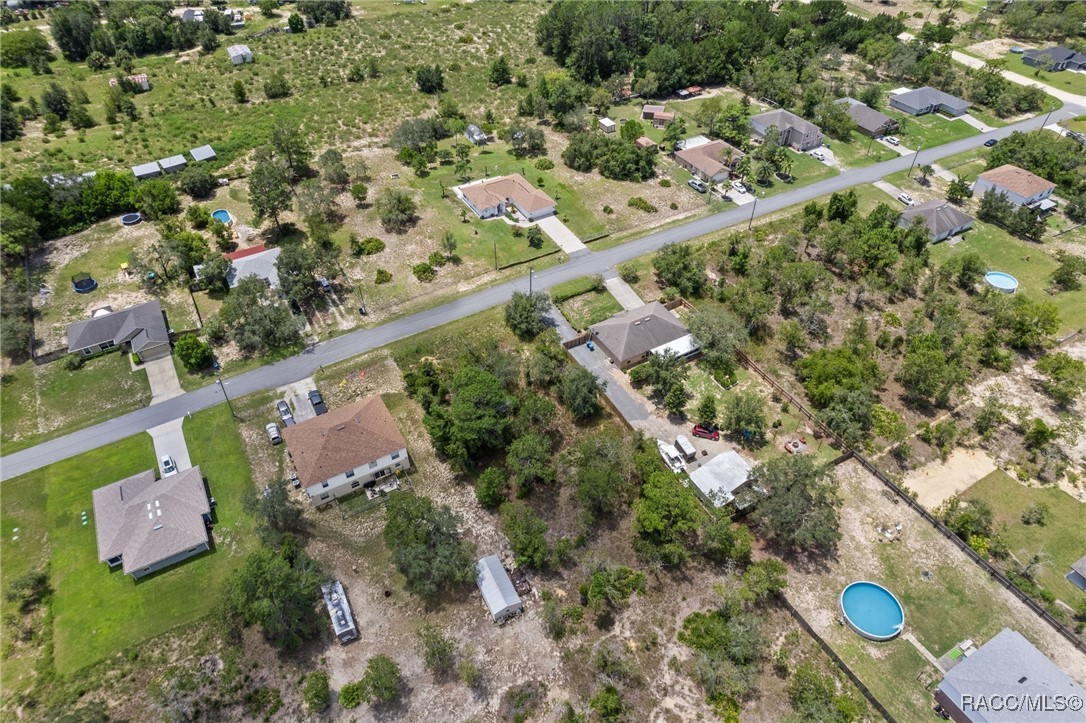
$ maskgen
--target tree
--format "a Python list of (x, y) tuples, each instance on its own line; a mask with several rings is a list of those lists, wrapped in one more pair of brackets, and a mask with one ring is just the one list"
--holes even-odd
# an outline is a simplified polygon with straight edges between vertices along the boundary
[[(997, 308), (995, 316), (996, 326), (1004, 331), (1006, 342), (1014, 348), (1025, 350), (1040, 350), (1049, 345), (1059, 326), (1059, 315), (1055, 304), (1049, 300), (1035, 301), (1026, 296), (1016, 294), (1008, 305)], [(997, 300), (1005, 303), (1005, 298)]]
[(1051, 276), (1053, 283), (1063, 291), (1072, 291), (1080, 289), (1082, 285), (1079, 277), (1086, 273), (1086, 258), (1060, 250), (1055, 254), (1060, 264)]
[(734, 370), (737, 365), (736, 349), (748, 342), (747, 330), (740, 319), (724, 306), (713, 305), (705, 308), (690, 316), (689, 327), (691, 332), (700, 345), (706, 363), (715, 370), (729, 371)]
[(655, 558), (665, 565), (673, 566), (681, 564), (689, 557), (687, 547), (694, 542), (693, 533), (698, 529), (704, 514), (692, 492), (682, 484), (673, 472), (655, 472), (643, 483), (641, 496), (634, 504), (634, 531), (641, 540), (639, 554), (643, 557)]
[(959, 362), (953, 362), (948, 359), (938, 335), (933, 333), (916, 335), (910, 338), (897, 379), (902, 384), (910, 398), (925, 404), (946, 405), (954, 389), (965, 384), (967, 372)]
[(178, 177), (178, 188), (183, 192), (194, 198), (207, 198), (217, 186), (217, 181), (205, 164), (196, 164), (185, 169)]
[(312, 151), (307, 137), (298, 126), (280, 121), (272, 130), (269, 142), (271, 150), (285, 163), (290, 175), (291, 182), (308, 172)]
[(449, 586), (474, 580), (473, 546), (458, 535), (459, 518), (446, 506), (435, 506), (432, 499), (401, 491), (393, 491), (388, 497), (386, 508), (386, 520), (383, 537), (392, 554), (393, 562), (407, 580), (408, 590), (428, 598)]
[(301, 33), (306, 30), (305, 23), (302, 17), (296, 13), (292, 13), (288, 18), (288, 27), (291, 33)]
[(550, 551), (546, 538), (548, 526), (527, 504), (520, 500), (503, 503), (500, 509), (503, 529), (518, 565), (525, 565), (541, 569), (547, 567)]
[(543, 233), (537, 225), (533, 225), (528, 230), (526, 235), (529, 246), (536, 248), (541, 248), (544, 242), (544, 238)]
[(295, 200), (299, 214), (309, 222), (316, 218), (323, 222), (332, 219), (337, 203), (337, 192), (319, 178), (309, 178), (297, 185), (295, 196)]
[(567, 408), (575, 419), (584, 420), (595, 416), (600, 410), (599, 394), (603, 392), (606, 386), (606, 382), (600, 380), (589, 370), (579, 365), (569, 364), (563, 372), (559, 381), (558, 395), (559, 399)]
[(669, 351), (659, 354), (653, 354), (645, 364), (635, 368), (635, 372), (631, 373), (631, 381), (638, 385), (647, 383), (653, 387), (654, 396), (664, 401), (670, 412), (672, 408), (666, 401), (669, 395), (674, 397), (681, 394), (685, 403), (685, 383), (690, 373), (684, 359)]
[(71, 107), (68, 119), (73, 129), (79, 130), (92, 128), (97, 124), (89, 113), (85, 106), (77, 104)]
[(368, 188), (365, 183), (358, 182), (352, 184), (350, 187), (350, 193), (357, 207), (361, 208), (365, 203), (368, 196)]
[(971, 185), (960, 176), (956, 176), (954, 180), (949, 184), (946, 196), (947, 200), (959, 206), (966, 199), (972, 197), (973, 193)]
[(281, 552), (265, 547), (249, 554), (241, 568), (230, 580), (227, 590), (227, 602), (230, 609), (244, 625), (260, 625), (266, 638), (273, 646), (286, 650), (297, 649), (307, 639), (317, 634), (321, 627), (315, 611), (315, 602), (320, 599), (320, 575), (316, 565), (299, 550), (293, 551), (293, 561)]
[(415, 77), (418, 88), (421, 92), (429, 94), (437, 94), (444, 91), (444, 77), (441, 68), (437, 63), (432, 66), (422, 66), (416, 72)]
[(245, 498), (245, 507), (256, 520), (262, 542), (269, 547), (277, 548), (285, 544), (288, 536), (304, 533), (308, 529), (302, 508), (290, 495), (286, 483), (282, 481), (268, 486), (261, 494)]
[(482, 507), (493, 510), (499, 507), (505, 500), (505, 492), (507, 481), (505, 473), (500, 469), (493, 467), (488, 467), (477, 479), (475, 485), (476, 499)]
[(768, 426), (766, 415), (765, 400), (755, 390), (737, 391), (726, 399), (722, 424), (723, 429), (738, 438), (742, 443), (754, 446), (759, 446), (765, 442), (765, 431)]
[(273, 72), (264, 83), (263, 87), (266, 98), (270, 100), (284, 98), (290, 96), (292, 92), (291, 86), (282, 72)]
[(723, 565), (730, 563), (745, 565), (750, 562), (753, 546), (753, 539), (747, 527), (735, 524), (725, 515), (707, 517), (699, 533), (699, 552), (708, 559)]
[(510, 67), (505, 55), (498, 56), (498, 58), (491, 62), (488, 68), (488, 80), (491, 84), (499, 87), (511, 83), (512, 77)]
[(232, 263), (221, 254), (212, 254), (207, 258), (202, 266), (200, 274), (200, 281), (209, 290), (224, 293), (229, 292), (229, 277), (232, 267)]
[(840, 347), (835, 349), (820, 349), (795, 363), (796, 369), (812, 403), (818, 407), (825, 407), (829, 405), (836, 391), (872, 389), (883, 382), (884, 376), (877, 362), (870, 357), (866, 357), (853, 348)]
[(653, 260), (653, 266), (663, 285), (677, 289), (681, 294), (691, 296), (699, 295), (707, 281), (704, 263), (696, 254), (690, 245), (666, 244), (660, 248)]
[(415, 633), (417, 647), (427, 669), (437, 677), (444, 677), (453, 669), (453, 656), (456, 645), (453, 639), (443, 634), (439, 627), (431, 623), (424, 623)]
[(361, 680), (362, 688), (362, 698), (367, 702), (387, 705), (395, 702), (399, 697), (403, 682), (400, 669), (393, 660), (383, 654), (369, 660), (364, 674)]
[(180, 202), (172, 185), (164, 179), (152, 179), (141, 183), (137, 186), (135, 194), (135, 206), (147, 220), (155, 220), (178, 213), (180, 209)]
[(455, 257), (458, 243), (452, 232), (446, 231), (443, 235), (441, 243), (442, 250), (447, 257), (451, 258)]
[(770, 495), (760, 501), (753, 515), (754, 522), (766, 538), (787, 549), (798, 549), (818, 554), (832, 554), (840, 538), (838, 510), (841, 503), (836, 493), (830, 469), (819, 464), (808, 455), (774, 457), (758, 465), (753, 473), (760, 487), (768, 489)]
[(320, 670), (314, 670), (307, 676), (303, 692), (303, 699), (309, 712), (316, 714), (322, 713), (329, 707), (329, 678), (327, 672)]
[(176, 341), (174, 351), (177, 356), (185, 366), (188, 371), (193, 372), (205, 369), (211, 366), (214, 359), (214, 355), (209, 345), (194, 334), (187, 334), (182, 336)]
[(533, 487), (554, 481), (555, 472), (551, 464), (551, 442), (548, 438), (534, 432), (530, 432), (518, 438), (510, 445), (506, 458), (506, 467), (512, 471), (518, 494), (522, 497), (527, 496)]
[(849, 220), (855, 212), (858, 205), (858, 199), (854, 191), (851, 189), (845, 192), (832, 194), (827, 205), (826, 216), (828, 220), (836, 220), (843, 223)]
[(279, 279), (281, 292), (289, 299), (300, 305), (311, 303), (319, 293), (316, 282), (317, 260), (311, 249), (301, 243), (283, 244), (275, 265)]
[(636, 475), (632, 462), (631, 449), (620, 437), (612, 433), (599, 433), (581, 439), (576, 446), (570, 459), (576, 498), (584, 511), (586, 524), (590, 524), (602, 517), (615, 514), (625, 501)]
[(1086, 391), (1086, 363), (1072, 357), (1063, 351), (1053, 354), (1047, 354), (1037, 361), (1036, 369), (1046, 376), (1043, 384), (1045, 390), (1061, 407), (1070, 407), (1074, 404), (1076, 399)]
[(337, 150), (333, 148), (329, 148), (322, 153), (318, 159), (318, 163), (324, 175), (325, 180), (330, 184), (334, 186), (341, 187), (346, 186), (350, 179), (345, 166), (342, 154)]
[(0, 48), (0, 65), (6, 68), (30, 67), (36, 69), (43, 67), (48, 68), (48, 63), (54, 59), (48, 42), (43, 34), (37, 29), (21, 31), (10, 31), (3, 34), (4, 41)]
[(236, 102), (240, 104), (248, 103), (248, 97), (244, 85), (241, 80), (235, 80), (233, 84), (233, 95)]
[(240, 351), (246, 356), (267, 350), (284, 348), (296, 342), (299, 335), (297, 323), (285, 304), (281, 304), (262, 278), (248, 276), (241, 279), (225, 300), (217, 317), (229, 331), (230, 337), (238, 346)]
[(536, 292), (528, 294), (516, 290), (504, 308), (506, 325), (521, 339), (531, 340), (547, 327), (545, 319), (550, 307), (550, 297), (544, 292)]
[(415, 224), (417, 207), (412, 197), (404, 190), (393, 188), (386, 188), (378, 197), (374, 205), (376, 209), (381, 222), (386, 231), (395, 232), (402, 232)]
[(81, 62), (87, 58), (91, 49), (91, 34), (97, 26), (96, 20), (86, 7), (74, 6), (66, 8), (60, 8), (51, 13), (49, 24), (50, 30), (65, 59), (74, 62)]
[(62, 120), (67, 119), (71, 108), (72, 103), (68, 92), (55, 82), (53, 82), (41, 93), (41, 102), (45, 111), (55, 114)]
[(696, 415), (699, 424), (709, 428), (715, 428), (718, 416), (718, 411), (715, 398), (712, 394), (706, 393), (702, 398), (697, 408)]
[(249, 199), (255, 215), (254, 221), (259, 224), (268, 218), (272, 219), (277, 229), (281, 227), (280, 214), (291, 207), (291, 197), (288, 172), (284, 165), (267, 159), (255, 165), (248, 178), (250, 193)]

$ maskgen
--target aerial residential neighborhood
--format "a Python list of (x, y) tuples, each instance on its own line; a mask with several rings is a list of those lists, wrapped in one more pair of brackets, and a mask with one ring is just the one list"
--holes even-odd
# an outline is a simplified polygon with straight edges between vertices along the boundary
[(1037, 721), (1086, 721), (1086, 3), (1067, 0), (978, 3), (953, 0), (686, 1), (524, 0), (214, 0), (163, 2), (9, 0), (0, 10), (0, 710), (3, 721)]

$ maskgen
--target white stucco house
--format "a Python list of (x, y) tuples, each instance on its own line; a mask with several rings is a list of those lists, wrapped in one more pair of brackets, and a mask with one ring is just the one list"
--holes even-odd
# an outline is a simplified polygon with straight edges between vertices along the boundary
[(1032, 207), (1039, 206), (1044, 210), (1055, 205), (1053, 201), (1047, 201), (1055, 189), (1056, 184), (1026, 170), (1010, 164), (1006, 164), (980, 174), (974, 185), (974, 196), (978, 198), (989, 190), (1002, 194), (1014, 205)]
[(527, 221), (533, 221), (555, 214), (556, 202), (545, 193), (535, 187), (519, 174), (515, 174), (483, 180), (457, 187), (454, 191), (477, 216), (484, 219), (504, 215), (512, 205)]

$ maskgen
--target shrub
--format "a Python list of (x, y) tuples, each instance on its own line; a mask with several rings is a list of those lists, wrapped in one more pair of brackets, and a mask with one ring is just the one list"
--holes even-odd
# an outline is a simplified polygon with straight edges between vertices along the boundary
[(387, 247), (382, 240), (375, 237), (368, 237), (361, 239), (356, 238), (353, 234), (350, 242), (352, 253), (356, 256), (366, 256), (373, 255), (382, 251)]
[(428, 670), (436, 676), (442, 676), (446, 674), (452, 669), (455, 644), (451, 638), (443, 634), (441, 630), (435, 625), (427, 623), (420, 627), (416, 632), (417, 645), (420, 653)]
[(619, 264), (617, 269), (622, 280), (628, 283), (635, 283), (640, 280), (639, 274), (635, 266), (629, 263)]
[(365, 685), (361, 680), (344, 685), (340, 692), (339, 700), (341, 706), (347, 709), (354, 709), (364, 701), (365, 689)]
[(175, 345), (175, 352), (189, 372), (194, 372), (210, 367), (214, 359), (214, 355), (209, 344), (199, 338), (194, 334), (187, 334), (178, 339)]
[(1035, 525), (1044, 526), (1047, 521), (1050, 509), (1048, 505), (1044, 503), (1031, 503), (1024, 511), (1021, 518), (1023, 523), (1027, 525)]
[(428, 263), (420, 263), (413, 267), (412, 272), (419, 281), (428, 282), (433, 280), (436, 276), (436, 271), (432, 265)]
[(608, 205), (604, 205), (602, 209), (603, 213), (607, 215), (610, 215), (614, 213), (614, 212), (613, 208)]
[(669, 205), (670, 210), (677, 210), (678, 206), (676, 202), (671, 202)]
[(670, 179), (666, 179), (661, 179), (659, 182), (659, 186), (664, 188), (668, 188), (672, 186)]
[(433, 251), (428, 258), (428, 263), (434, 267), (441, 267), (445, 265), (447, 259), (443, 253), (439, 251)]
[(658, 208), (641, 197), (631, 197), (628, 201), (628, 206), (649, 213), (654, 213), (658, 212)]
[(82, 368), (84, 361), (84, 356), (77, 354), (68, 354), (65, 358), (65, 369), (68, 371), (74, 371)]
[(469, 44), (474, 42), (474, 37), (470, 33), (466, 33), (458, 36), (457, 42), (461, 44)]
[(375, 284), (383, 284), (391, 282), (392, 278), (392, 274), (384, 269), (377, 269), (375, 276)]
[(548, 158), (541, 158), (536, 161), (534, 165), (537, 170), (550, 170), (554, 168), (554, 163)]
[(322, 670), (315, 670), (307, 676), (303, 692), (303, 699), (308, 710), (313, 713), (319, 714), (326, 710), (329, 704), (329, 683), (328, 674)]

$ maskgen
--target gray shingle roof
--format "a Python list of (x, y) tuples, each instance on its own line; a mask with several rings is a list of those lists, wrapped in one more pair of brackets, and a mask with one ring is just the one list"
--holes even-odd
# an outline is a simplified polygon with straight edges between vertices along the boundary
[(784, 109), (776, 109), (752, 116), (751, 121), (761, 123), (767, 127), (775, 126), (781, 131), (788, 129), (794, 129), (800, 133), (805, 134), (821, 131), (818, 126)]
[(897, 101), (914, 108), (922, 108), (934, 105), (944, 105), (950, 108), (961, 109), (967, 108), (970, 104), (966, 101), (950, 94), (929, 86), (925, 86), (914, 90), (899, 94), (895, 97)]
[(1048, 47), (1050, 48), (1030, 50), (1025, 51), (1024, 56), (1033, 59), (1038, 60), (1047, 56), (1052, 63), (1059, 63), (1069, 61), (1069, 60), (1079, 64), (1086, 63), (1086, 56), (1068, 48), (1060, 46)]
[(594, 336), (621, 361), (635, 358), (649, 351), (687, 335), (689, 331), (664, 305), (657, 301), (635, 309), (622, 312), (594, 325), (590, 328)]
[(211, 511), (199, 466), (156, 480), (152, 469), (94, 490), (92, 494), (99, 559), (102, 563), (121, 554), (124, 571), (127, 575), (209, 540), (203, 516)]
[(1086, 579), (1086, 555), (1085, 555), (1070, 566), (1072, 570), (1073, 570)]
[(137, 352), (149, 345), (169, 343), (169, 334), (160, 303), (155, 300), (71, 324), (67, 328), (68, 349), (71, 353), (111, 341), (117, 345), (131, 341), (133, 351)]
[[(1031, 696), (1037, 699), (1059, 695), (1086, 698), (1086, 692), (1053, 662), (1016, 631), (1004, 627), (1002, 631), (946, 673), (939, 690), (961, 708), (963, 695), (973, 696), (975, 700), (982, 696)], [(984, 720), (989, 723), (1016, 722), (1026, 720), (1021, 710), (1010, 710), (1006, 707), (1002, 710), (990, 709), (984, 711)], [(1043, 717), (1034, 719), (1054, 723), (1075, 721), (1081, 723), (1083, 716), (1082, 711), (1046, 711)]]
[(236, 287), (239, 281), (248, 276), (256, 276), (266, 280), (272, 288), (279, 288), (279, 278), (276, 264), (282, 248), (276, 247), (259, 253), (231, 260), (232, 265), (228, 277), (229, 286), (232, 288)]
[(923, 218), (932, 238), (937, 239), (962, 226), (973, 221), (972, 217), (944, 201), (938, 200), (933, 200), (908, 208), (903, 211), (899, 225), (906, 227), (910, 227), (916, 218)]
[(876, 132), (895, 122), (891, 117), (860, 102), (850, 98), (841, 98), (837, 103), (847, 102), (850, 106), (845, 110), (856, 125), (870, 133)]

